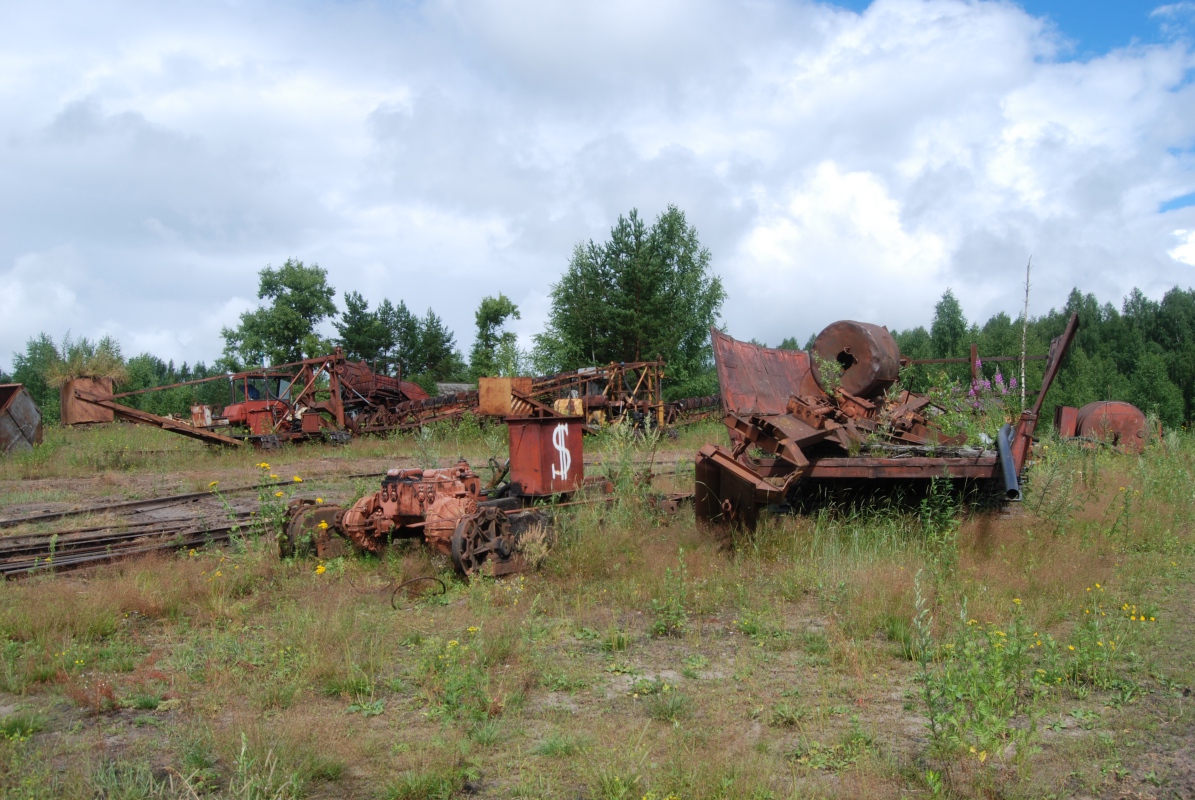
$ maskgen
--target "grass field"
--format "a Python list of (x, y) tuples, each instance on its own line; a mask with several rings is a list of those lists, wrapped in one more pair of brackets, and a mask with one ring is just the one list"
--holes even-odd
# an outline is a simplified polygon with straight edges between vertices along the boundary
[[(1008, 514), (972, 514), (941, 489), (913, 508), (829, 509), (814, 516), (770, 519), (754, 534), (729, 541), (695, 529), (691, 509), (671, 518), (654, 513), (627, 479), (614, 503), (561, 510), (539, 569), (514, 579), (460, 582), (447, 561), (414, 544), (397, 547), (384, 559), (281, 562), (268, 536), (228, 550), (162, 556), (0, 585), (0, 784), (4, 797), (194, 798), (620, 798), (1195, 797), (1195, 735), (1190, 710), (1195, 628), (1195, 438), (1172, 432), (1139, 459), (1044, 442), (1029, 472), (1027, 499)], [(262, 453), (218, 453), (157, 431), (118, 425), (80, 431), (51, 430), (41, 451), (0, 463), (0, 515), (257, 482)], [(502, 457), (503, 438), (468, 425), (427, 436), (359, 441), (345, 447), (292, 447), (265, 456), (273, 474), (302, 477), (289, 491), (345, 502), (377, 482), (350, 476), (395, 465)], [(692, 485), (692, 455), (703, 441), (724, 441), (721, 426), (701, 426), (656, 446), (667, 489)], [(586, 441), (587, 472), (619, 471), (652, 457), (638, 445), (609, 436)], [(419, 576), (438, 576), (447, 592), (392, 596), (395, 584)]]

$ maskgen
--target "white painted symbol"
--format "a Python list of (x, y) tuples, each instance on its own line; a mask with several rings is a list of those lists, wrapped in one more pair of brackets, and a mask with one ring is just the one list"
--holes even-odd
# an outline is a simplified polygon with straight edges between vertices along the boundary
[(571, 455), (567, 448), (568, 423), (560, 423), (555, 429), (553, 435), (553, 444), (559, 455), (559, 471), (554, 464), (551, 469), (553, 479), (567, 480), (571, 464)]

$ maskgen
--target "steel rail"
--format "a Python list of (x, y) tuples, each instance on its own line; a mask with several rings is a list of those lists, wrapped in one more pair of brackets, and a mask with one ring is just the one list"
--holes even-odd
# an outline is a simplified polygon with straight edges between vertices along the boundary
[[(69, 517), (118, 510), (152, 508), (158, 506), (165, 506), (215, 497), (217, 492), (206, 491), (169, 495), (88, 507), (86, 508), (44, 513), (30, 516), (0, 519), (0, 529), (10, 528), (29, 523), (52, 521)], [(229, 495), (264, 488), (292, 485), (293, 481), (280, 480), (275, 482), (242, 486), (219, 490), (219, 495)], [(386, 472), (376, 472), (333, 476), (333, 479), (352, 479), (384, 476)], [(322, 478), (312, 478), (313, 482)]]
[(96, 548), (49, 558), (35, 557), (0, 563), (0, 574), (6, 577), (26, 574), (41, 570), (51, 571), (63, 568), (75, 567), (84, 564), (118, 559), (168, 549), (182, 549), (231, 540), (235, 526), (226, 526), (204, 531), (193, 531), (181, 537), (177, 535), (150, 544), (121, 546), (117, 548), (104, 548), (96, 553)]

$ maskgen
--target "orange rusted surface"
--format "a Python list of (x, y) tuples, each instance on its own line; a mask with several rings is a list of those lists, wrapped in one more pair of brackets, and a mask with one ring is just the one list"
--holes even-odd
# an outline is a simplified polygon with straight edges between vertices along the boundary
[(809, 394), (806, 379), (812, 379), (809, 354), (804, 351), (769, 348), (737, 340), (715, 329), (711, 329), (711, 333), (716, 367), (721, 391), (723, 409), (729, 413), (741, 415), (764, 415), (785, 414), (790, 397)]
[(391, 469), (385, 477), (380, 490), (359, 500), (344, 512), (339, 524), (340, 531), (361, 550), (378, 553), (393, 539), (422, 534), (430, 546), (442, 553), (449, 553), (452, 532), (460, 518), (476, 512), (480, 489), (480, 478), (463, 461), (450, 468), (429, 470), (415, 469)]
[(1076, 434), (1082, 438), (1102, 441), (1127, 452), (1142, 453), (1148, 440), (1145, 415), (1136, 407), (1130, 403), (1118, 401), (1097, 401), (1086, 405), (1078, 410)]
[[(900, 353), (896, 342), (886, 327), (868, 323), (846, 320), (832, 323), (817, 336), (812, 347), (812, 352), (825, 362), (840, 364), (843, 370), (839, 378), (841, 389), (850, 394), (869, 398), (884, 391), (897, 381), (900, 365)], [(823, 390), (827, 389), (818, 370), (814, 370), (814, 376)]]
[(511, 493), (523, 497), (544, 497), (576, 491), (584, 483), (584, 463), (582, 447), (583, 418), (552, 417), (508, 417)]

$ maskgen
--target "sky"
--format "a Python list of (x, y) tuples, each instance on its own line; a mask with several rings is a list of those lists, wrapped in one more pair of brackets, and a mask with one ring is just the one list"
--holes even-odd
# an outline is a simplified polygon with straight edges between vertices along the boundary
[(739, 339), (806, 339), (834, 320), (850, 318), (902, 328), (928, 323), (941, 293), (952, 288), (970, 320), (1020, 313), (1026, 262), (1032, 257), (1031, 315), (1062, 305), (1073, 286), (1118, 305), (1134, 286), (1157, 299), (1170, 288), (1195, 286), (1195, 2), (1004, 0), (652, 0), (468, 0), (17, 3), (0, 0), (0, 369), (36, 334), (117, 337), (127, 356), (146, 351), (176, 362), (213, 361), (223, 349), (219, 331), (255, 305), (259, 269), (295, 258), (324, 267), (341, 303), (346, 290), (438, 312), (467, 353), (480, 298), (505, 292), (523, 311), (514, 328), (526, 346), (547, 320), (550, 292), (578, 242), (604, 239), (619, 216), (635, 208), (649, 220), (674, 203), (696, 227), (728, 292), (721, 322)]

